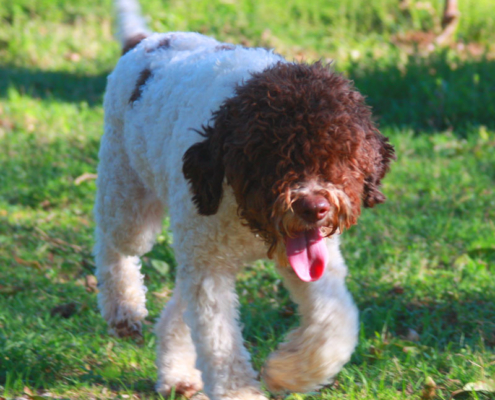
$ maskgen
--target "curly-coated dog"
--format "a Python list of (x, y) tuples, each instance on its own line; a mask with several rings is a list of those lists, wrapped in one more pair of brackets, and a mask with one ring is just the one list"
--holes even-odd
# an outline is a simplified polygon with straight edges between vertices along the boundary
[(261, 375), (269, 391), (311, 391), (329, 382), (349, 359), (357, 342), (358, 312), (345, 285), (346, 267), (339, 250), (339, 233), (357, 222), (362, 206), (370, 207), (385, 200), (378, 187), (394, 156), (394, 149), (375, 127), (362, 95), (346, 79), (319, 62), (311, 65), (290, 62), (268, 50), (225, 44), (196, 33), (149, 34), (136, 13), (138, 5), (130, 0), (118, 1), (124, 54), (109, 77), (105, 101), (105, 133), (101, 142), (97, 200), (95, 210), (97, 224), (95, 253), (100, 286), (99, 303), (103, 315), (115, 334), (137, 336), (147, 313), (139, 257), (150, 250), (160, 229), (165, 208), (169, 212), (178, 269), (175, 292), (165, 308), (155, 330), (158, 337), (158, 392), (168, 394), (172, 389), (189, 397), (202, 389), (210, 399), (265, 399), (242, 338), (234, 279), (242, 265), (264, 257), (272, 258), (301, 314), (301, 323), (268, 359)]

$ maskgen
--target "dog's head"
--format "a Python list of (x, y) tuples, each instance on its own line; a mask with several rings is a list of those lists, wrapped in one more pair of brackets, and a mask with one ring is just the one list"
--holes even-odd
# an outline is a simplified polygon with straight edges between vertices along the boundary
[(235, 96), (226, 100), (214, 116), (213, 124), (202, 128), (205, 140), (194, 145), (185, 152), (183, 171), (192, 188), (194, 202), (202, 215), (216, 214), (222, 198), (222, 184), (225, 178), (234, 191), (240, 216), (252, 231), (260, 235), (269, 245), (268, 255), (276, 257), (280, 264), (290, 264), (302, 280), (313, 280), (321, 276), (326, 263), (327, 251), (321, 239), (356, 224), (363, 203), (366, 208), (384, 202), (385, 198), (378, 188), (394, 156), (394, 149), (373, 124), (370, 109), (365, 104), (363, 97), (347, 79), (329, 70), (328, 66), (318, 63), (312, 65), (280, 63), (254, 76), (236, 89)]

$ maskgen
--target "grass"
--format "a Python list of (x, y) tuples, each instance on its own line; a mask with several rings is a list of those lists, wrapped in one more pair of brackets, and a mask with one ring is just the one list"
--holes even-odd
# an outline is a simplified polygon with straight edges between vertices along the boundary
[[(455, 45), (433, 50), (424, 39), (439, 30), (441, 3), (410, 1), (409, 9), (401, 12), (395, 0), (304, 1), (190, 0), (163, 2), (151, 0), (142, 5), (154, 30), (196, 30), (213, 34), (221, 40), (273, 47), (292, 60), (335, 59), (335, 68), (355, 80), (357, 87), (367, 95), (383, 130), (397, 148), (398, 159), (383, 186), (389, 202), (363, 214), (358, 225), (344, 234), (342, 248), (351, 272), (347, 282), (361, 311), (360, 343), (354, 355), (333, 385), (318, 393), (289, 396), (294, 399), (446, 399), (471, 382), (487, 382), (495, 377), (495, 136), (494, 22), (490, 0), (460, 1), (462, 15)], [(76, 180), (95, 172), (103, 119), (102, 100), (106, 76), (118, 60), (119, 47), (113, 39), (110, 1), (0, 0), (0, 398), (63, 398), (67, 399), (160, 398), (153, 392), (155, 340), (151, 326), (172, 291), (175, 265), (167, 223), (158, 245), (144, 260), (150, 315), (143, 346), (110, 337), (97, 309), (91, 252), (93, 224), (91, 212), (95, 191), (94, 179)], [(259, 262), (243, 271), (238, 282), (246, 343), (257, 369), (298, 317), (271, 263)], [(488, 398), (490, 391), (460, 392), (460, 398)]]

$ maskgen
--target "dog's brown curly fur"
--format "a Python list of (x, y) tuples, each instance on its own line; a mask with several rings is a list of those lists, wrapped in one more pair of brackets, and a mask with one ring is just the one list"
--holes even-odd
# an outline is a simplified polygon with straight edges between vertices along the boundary
[(369, 208), (386, 199), (379, 189), (381, 180), (385, 175), (394, 156), (394, 150), (372, 121), (370, 108), (365, 104), (364, 98), (347, 79), (331, 71), (328, 66), (318, 62), (312, 65), (287, 63), (280, 63), (254, 76), (236, 89), (235, 96), (226, 100), (214, 116), (212, 125), (203, 127), (204, 141), (194, 145), (184, 155), (183, 173), (191, 184), (195, 203), (201, 215), (211, 215), (217, 212), (222, 196), (222, 183), (225, 177), (234, 190), (240, 217), (273, 248), (281, 234), (288, 235), (277, 216), (289, 210), (294, 199), (293, 189), (312, 180), (331, 185), (347, 195), (350, 206), (343, 224), (334, 221), (328, 233), (334, 233), (337, 229), (355, 224), (360, 214), (362, 204)]

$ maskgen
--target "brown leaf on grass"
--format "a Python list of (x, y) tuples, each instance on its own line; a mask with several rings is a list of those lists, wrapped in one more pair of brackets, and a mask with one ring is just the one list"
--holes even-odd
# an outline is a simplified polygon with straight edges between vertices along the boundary
[(395, 285), (390, 291), (391, 294), (403, 294), (405, 291), (406, 290), (402, 287), (398, 285)]
[(437, 386), (433, 379), (431, 377), (427, 377), (425, 381), (423, 390), (421, 394), (421, 399), (424, 400), (430, 400), (435, 398), (436, 394), (436, 390)]
[(65, 54), (64, 58), (72, 62), (76, 63), (80, 61), (81, 60), (81, 56), (79, 53), (71, 52), (70, 52)]
[(172, 293), (172, 291), (171, 290), (167, 288), (163, 288), (161, 291), (152, 292), (152, 294), (158, 298), (162, 298), (166, 299), (170, 297)]
[(14, 255), (14, 259), (18, 264), (23, 265), (28, 267), (38, 269), (36, 270), (41, 270), (42, 268), (41, 264), (37, 261), (34, 261), (24, 260)]
[(289, 305), (288, 305), (281, 310), (281, 314), (285, 317), (290, 317), (294, 315), (295, 313), (295, 311), (293, 307)]
[(33, 391), (26, 386), (23, 388), (23, 392), (24, 396), (19, 399), (24, 399), (26, 398), (30, 400), (50, 400), (53, 398), (51, 397), (43, 396), (33, 393)]
[(40, 206), (45, 210), (49, 209), (51, 207), (51, 203), (50, 200), (46, 199), (40, 203)]
[(53, 317), (58, 315), (65, 319), (69, 318), (76, 313), (77, 310), (76, 303), (72, 302), (63, 304), (60, 305), (55, 307), (50, 311), (50, 315)]
[(18, 286), (12, 286), (0, 285), (0, 295), (4, 295), (8, 296), (13, 295), (25, 289), (24, 287)]
[(0, 119), (0, 138), (4, 136), (6, 134), (4, 133), (11, 132), (14, 128), (14, 124), (12, 121), (5, 119), (1, 118), (3, 119)]
[(373, 345), (370, 345), (369, 350), (369, 352), (370, 356), (374, 357), (378, 357), (382, 355), (383, 352), (382, 349), (378, 348)]
[(97, 174), (91, 173), (84, 173), (78, 177), (74, 180), (74, 184), (77, 186), (84, 182), (89, 180), (93, 180), (97, 179)]
[(70, 248), (77, 253), (81, 253), (84, 249), (80, 246), (68, 243), (61, 239), (57, 238), (53, 238), (51, 237), (45, 232), (38, 227), (35, 227), (35, 231), (38, 233), (40, 238), (45, 241), (49, 243), (53, 246), (59, 248)]
[(86, 275), (85, 278), (85, 287), (87, 292), (90, 293), (94, 293), (98, 292), (97, 285), (98, 285), (97, 278), (93, 275)]

